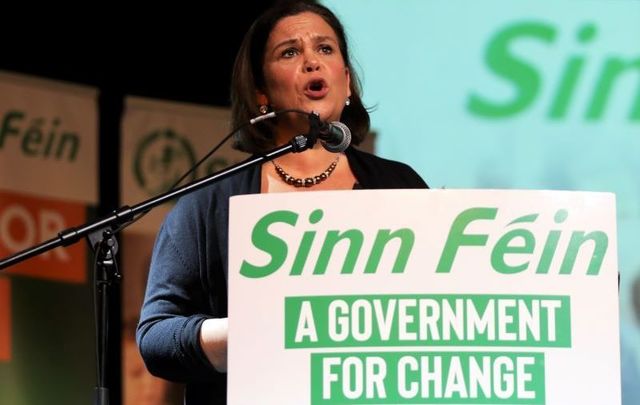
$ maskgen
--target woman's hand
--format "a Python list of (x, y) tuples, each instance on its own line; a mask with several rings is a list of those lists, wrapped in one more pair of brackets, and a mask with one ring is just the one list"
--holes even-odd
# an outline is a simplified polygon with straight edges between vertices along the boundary
[(209, 361), (218, 372), (227, 372), (227, 347), (228, 325), (228, 318), (211, 318), (204, 321), (201, 327), (199, 339), (201, 346)]

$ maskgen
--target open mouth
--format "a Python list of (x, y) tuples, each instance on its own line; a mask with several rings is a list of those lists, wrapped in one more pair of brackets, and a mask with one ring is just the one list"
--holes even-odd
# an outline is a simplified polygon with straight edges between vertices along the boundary
[(304, 93), (307, 97), (314, 99), (318, 99), (324, 97), (328, 91), (328, 87), (326, 82), (322, 79), (315, 79), (308, 82), (305, 88)]

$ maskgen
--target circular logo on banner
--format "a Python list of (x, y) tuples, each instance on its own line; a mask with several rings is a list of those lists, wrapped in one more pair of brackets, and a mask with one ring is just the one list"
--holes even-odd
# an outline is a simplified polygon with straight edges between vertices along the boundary
[[(138, 185), (150, 195), (155, 195), (165, 192), (188, 170), (194, 165), (196, 161), (194, 152), (188, 140), (171, 129), (155, 130), (142, 138), (136, 149), (133, 164), (134, 176)], [(196, 174), (192, 173), (186, 181), (191, 181), (195, 179)]]

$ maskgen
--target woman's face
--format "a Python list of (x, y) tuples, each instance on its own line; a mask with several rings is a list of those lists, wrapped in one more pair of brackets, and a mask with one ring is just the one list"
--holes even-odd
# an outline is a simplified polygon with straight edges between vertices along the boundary
[(269, 37), (266, 45), (263, 69), (266, 87), (263, 92), (258, 92), (258, 104), (268, 104), (275, 110), (294, 108), (309, 112), (314, 111), (320, 114), (321, 119), (328, 121), (339, 120), (346, 100), (350, 95), (350, 74), (344, 63), (336, 34), (323, 18), (314, 13), (305, 12), (300, 14), (283, 18), (276, 24)]

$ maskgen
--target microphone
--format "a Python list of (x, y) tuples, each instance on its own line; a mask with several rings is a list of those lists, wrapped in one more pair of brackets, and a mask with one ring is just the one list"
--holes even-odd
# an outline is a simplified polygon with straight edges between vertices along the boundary
[(312, 113), (308, 116), (311, 122), (312, 133), (316, 129), (318, 138), (319, 138), (322, 145), (327, 151), (334, 153), (339, 153), (345, 151), (350, 144), (352, 138), (350, 129), (343, 123), (338, 121), (334, 121), (330, 123), (320, 121), (319, 117), (316, 113)]
[(339, 153), (345, 151), (350, 145), (352, 137), (350, 129), (343, 123), (338, 121), (334, 121), (330, 123), (321, 123), (318, 137), (320, 138), (323, 147), (330, 152), (335, 153)]

